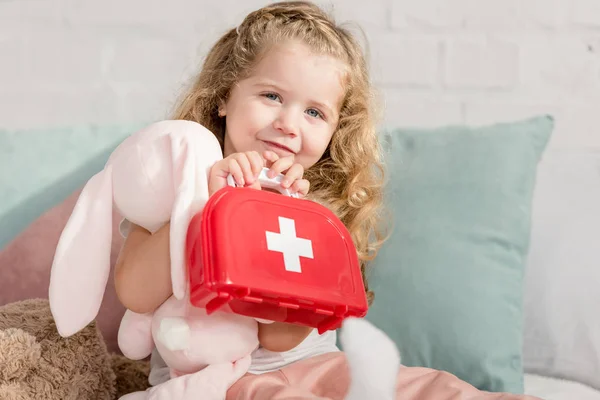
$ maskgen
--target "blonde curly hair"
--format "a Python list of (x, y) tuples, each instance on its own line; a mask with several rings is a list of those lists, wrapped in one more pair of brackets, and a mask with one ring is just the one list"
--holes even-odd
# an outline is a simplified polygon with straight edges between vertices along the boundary
[(339, 121), (330, 143), (321, 159), (304, 173), (311, 186), (310, 198), (326, 205), (336, 214), (349, 230), (357, 250), (369, 302), (373, 301), (373, 294), (368, 288), (366, 269), (368, 264), (376, 255), (384, 239), (382, 222), (384, 169), (376, 129), (374, 91), (371, 85), (366, 61), (360, 46), (348, 30), (336, 24), (333, 19), (315, 4), (303, 0), (274, 3), (250, 13), (237, 28), (230, 30), (219, 39), (206, 56), (202, 69), (191, 87), (180, 100), (172, 118), (197, 121), (212, 131), (223, 146), (225, 131), (225, 119), (218, 116), (218, 107), (225, 103), (233, 86), (250, 75), (254, 66), (273, 45), (290, 40), (299, 40), (317, 53), (331, 56), (343, 62), (346, 67), (344, 84), (345, 94), (341, 107)]

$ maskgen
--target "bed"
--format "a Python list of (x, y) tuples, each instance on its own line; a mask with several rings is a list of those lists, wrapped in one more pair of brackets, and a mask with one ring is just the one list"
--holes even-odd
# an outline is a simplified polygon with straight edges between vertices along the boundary
[[(525, 292), (522, 314), (524, 318), (522, 359), (525, 370), (525, 393), (549, 400), (600, 400), (600, 335), (597, 308), (600, 301), (597, 285), (600, 280), (600, 271), (597, 267), (600, 254), (598, 243), (600, 236), (600, 155), (592, 152), (556, 153), (548, 150), (543, 156), (536, 173), (535, 190), (532, 199), (531, 236), (524, 282)], [(7, 287), (0, 287), (0, 305), (27, 297), (46, 296), (49, 263), (53, 254), (52, 244), (56, 241), (74, 203), (76, 191), (96, 171), (100, 169), (114, 145), (134, 129), (131, 125), (122, 127), (56, 129), (51, 131), (21, 132), (0, 131), (0, 170), (6, 171), (18, 169), (18, 173), (2, 176), (2, 189), (8, 188), (0, 199), (0, 220), (3, 226), (0, 237), (0, 262)], [(100, 320), (110, 349), (117, 351), (116, 340), (119, 313), (123, 312), (113, 292), (107, 294)], [(57, 146), (45, 146), (43, 138), (51, 134)], [(9, 263), (15, 270), (6, 276)], [(46, 156), (38, 162), (34, 162), (39, 154)], [(19, 265), (13, 265), (14, 260), (19, 260)]]
[(536, 396), (546, 400), (600, 400), (600, 390), (596, 390), (588, 386), (578, 382), (556, 378), (549, 377), (532, 374), (525, 374), (525, 382), (526, 394)]

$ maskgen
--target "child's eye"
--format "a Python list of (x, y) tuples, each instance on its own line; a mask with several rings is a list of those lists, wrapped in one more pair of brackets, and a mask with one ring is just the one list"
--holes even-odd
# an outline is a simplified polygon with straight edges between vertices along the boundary
[(309, 115), (316, 118), (320, 118), (324, 119), (324, 117), (322, 113), (318, 110), (313, 108), (309, 109), (308, 108), (307, 112)]
[(276, 101), (280, 101), (280, 96), (275, 93), (265, 93), (263, 96), (271, 100)]

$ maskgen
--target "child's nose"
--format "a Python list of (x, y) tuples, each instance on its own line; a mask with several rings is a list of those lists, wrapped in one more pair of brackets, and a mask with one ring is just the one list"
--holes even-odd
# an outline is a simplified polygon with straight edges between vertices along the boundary
[(279, 131), (287, 135), (297, 136), (299, 133), (299, 119), (296, 111), (292, 109), (284, 109), (282, 108), (274, 122), (274, 127)]

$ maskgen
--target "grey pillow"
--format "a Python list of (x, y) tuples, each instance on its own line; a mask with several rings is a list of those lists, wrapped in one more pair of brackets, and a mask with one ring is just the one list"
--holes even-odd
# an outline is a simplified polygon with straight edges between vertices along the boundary
[(547, 153), (540, 164), (534, 194), (532, 218), (532, 236), (525, 280), (524, 313), (524, 371), (574, 380), (600, 389), (600, 160), (600, 154), (578, 152), (567, 154)]

